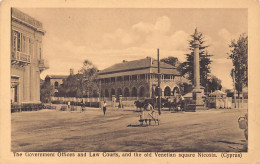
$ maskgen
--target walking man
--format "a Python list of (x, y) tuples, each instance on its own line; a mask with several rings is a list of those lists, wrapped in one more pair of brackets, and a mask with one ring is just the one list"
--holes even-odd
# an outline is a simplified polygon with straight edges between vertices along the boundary
[(106, 109), (106, 104), (107, 106), (106, 101), (104, 101), (103, 106), (103, 112), (105, 117)]

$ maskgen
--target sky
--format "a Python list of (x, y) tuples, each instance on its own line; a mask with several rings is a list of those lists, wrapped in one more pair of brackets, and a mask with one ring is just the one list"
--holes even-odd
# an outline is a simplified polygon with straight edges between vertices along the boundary
[(199, 32), (203, 33), (205, 37), (205, 44), (209, 46), (207, 50), (212, 55), (211, 74), (216, 76), (222, 80), (222, 86), (226, 88), (232, 88), (232, 80), (230, 76), (230, 71), (232, 67), (232, 62), (227, 55), (230, 51), (229, 45), (232, 40), (237, 40), (242, 33), (247, 33), (248, 27), (247, 9), (207, 9), (153, 8), (60, 8), (18, 8), (22, 11), (35, 18), (43, 23), (43, 27), (46, 32), (43, 38), (43, 56), (49, 63), (49, 69), (41, 73), (42, 80), (48, 74), (68, 75), (70, 68), (73, 68), (75, 73), (83, 66), (83, 60), (88, 59), (101, 70), (124, 60), (130, 61), (144, 58), (149, 56), (157, 59), (157, 48), (160, 48), (160, 58), (171, 56), (177, 57), (181, 62), (185, 62), (185, 54), (189, 53), (187, 41), (191, 39), (190, 35), (194, 33), (196, 26)]

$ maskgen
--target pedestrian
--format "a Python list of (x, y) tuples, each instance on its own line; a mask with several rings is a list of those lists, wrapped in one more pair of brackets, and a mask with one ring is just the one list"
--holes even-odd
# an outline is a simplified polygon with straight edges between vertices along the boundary
[(180, 103), (182, 112), (184, 109), (184, 104), (185, 106), (184, 98), (181, 94), (180, 96), (180, 100), (181, 102)]
[(106, 101), (104, 101), (103, 106), (103, 111), (105, 117), (106, 109), (106, 105), (107, 107)]
[(68, 109), (70, 109), (71, 105), (70, 106), (70, 101), (68, 101)]
[(153, 106), (149, 103), (148, 102), (146, 109), (149, 111), (153, 111)]

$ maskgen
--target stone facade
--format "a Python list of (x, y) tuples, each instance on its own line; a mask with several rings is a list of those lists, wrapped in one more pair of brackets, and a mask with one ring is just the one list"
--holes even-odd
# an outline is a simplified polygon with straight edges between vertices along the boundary
[(46, 60), (43, 59), (42, 44), (42, 37), (45, 33), (42, 28), (42, 23), (16, 9), (12, 8), (11, 13), (11, 60), (11, 101), (13, 104), (34, 103), (40, 103), (40, 73), (44, 70), (48, 68), (48, 64)]
[(48, 75), (45, 77), (45, 81), (51, 82), (50, 83), (55, 89), (59, 89), (58, 88), (62, 83), (63, 85), (63, 80), (67, 79), (69, 75)]
[[(154, 97), (159, 94), (157, 90), (158, 81), (158, 77), (157, 70), (158, 68), (156, 60), (148, 57), (140, 60), (125, 62), (127, 61), (123, 61), (123, 63), (116, 64), (110, 67), (99, 72), (98, 78), (101, 82), (101, 89), (102, 97), (110, 97), (114, 96), (118, 97), (122, 94), (122, 97), (135, 97), (142, 98), (140, 97), (150, 98)], [(176, 95), (180, 92), (179, 85), (177, 84), (181, 83), (181, 77), (179, 73), (176, 68), (170, 65), (161, 62), (161, 83), (162, 97), (168, 97)]]

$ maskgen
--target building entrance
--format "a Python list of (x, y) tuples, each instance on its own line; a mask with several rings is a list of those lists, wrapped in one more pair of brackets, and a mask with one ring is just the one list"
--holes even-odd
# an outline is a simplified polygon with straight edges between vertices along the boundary
[(18, 85), (14, 85), (16, 86), (12, 86), (11, 89), (11, 103), (18, 103)]

